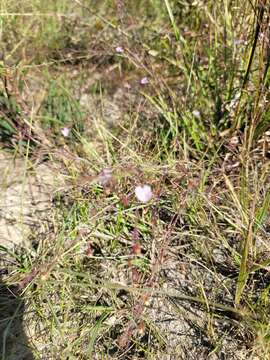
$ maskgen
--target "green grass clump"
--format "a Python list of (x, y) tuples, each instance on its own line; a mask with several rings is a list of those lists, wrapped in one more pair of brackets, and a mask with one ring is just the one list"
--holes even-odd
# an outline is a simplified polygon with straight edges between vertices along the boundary
[(51, 82), (47, 91), (46, 97), (43, 102), (41, 108), (41, 126), (46, 130), (51, 129), (57, 134), (59, 134), (61, 128), (67, 127), (72, 128), (78, 132), (83, 132), (83, 123), (84, 115), (79, 103), (74, 98), (63, 81), (60, 79)]

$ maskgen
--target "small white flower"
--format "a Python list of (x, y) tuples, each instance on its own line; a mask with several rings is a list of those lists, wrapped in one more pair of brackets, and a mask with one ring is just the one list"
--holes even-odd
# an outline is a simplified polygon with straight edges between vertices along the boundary
[(116, 50), (117, 53), (123, 53), (124, 51), (124, 50), (121, 46), (117, 46), (115, 50)]
[(61, 132), (64, 137), (68, 137), (70, 132), (70, 129), (66, 127), (65, 127), (61, 129)]
[(147, 77), (143, 77), (140, 81), (141, 86), (142, 85), (145, 85), (149, 83), (149, 81)]
[(199, 118), (200, 118), (201, 115), (199, 111), (197, 110), (193, 110), (192, 113), (194, 116), (194, 117)]
[(135, 189), (135, 194), (137, 199), (141, 202), (145, 203), (151, 200), (152, 196), (153, 196), (151, 188), (149, 185), (145, 185), (141, 186), (137, 186)]
[(241, 44), (244, 43), (244, 40), (240, 39), (235, 39), (234, 41), (234, 45), (236, 45), (236, 46)]

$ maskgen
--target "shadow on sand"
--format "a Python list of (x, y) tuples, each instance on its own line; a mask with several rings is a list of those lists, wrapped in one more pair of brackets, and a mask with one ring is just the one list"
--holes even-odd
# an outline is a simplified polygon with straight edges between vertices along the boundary
[(22, 321), (23, 317), (24, 305), (23, 301), (14, 287), (9, 287), (3, 283), (0, 275), (0, 360), (35, 360), (29, 348), (26, 336), (23, 330)]

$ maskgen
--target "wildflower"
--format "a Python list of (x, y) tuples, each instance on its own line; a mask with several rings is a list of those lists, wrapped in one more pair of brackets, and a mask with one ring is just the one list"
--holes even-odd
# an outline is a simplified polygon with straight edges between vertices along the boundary
[(142, 85), (145, 85), (149, 83), (149, 81), (147, 77), (143, 77), (140, 81), (141, 86)]
[(192, 114), (195, 116), (193, 117), (200, 118), (200, 114), (201, 115), (199, 111), (198, 110), (194, 110), (193, 109)]
[(109, 168), (104, 168), (100, 174), (99, 174), (98, 178), (98, 182), (102, 185), (104, 185), (102, 186), (109, 184), (112, 179), (112, 170)]
[(151, 188), (149, 185), (145, 185), (141, 186), (137, 186), (135, 189), (135, 194), (137, 199), (141, 202), (145, 203), (151, 200), (152, 196), (153, 196)]
[(235, 46), (240, 45), (245, 42), (244, 40), (240, 39), (235, 39), (234, 41), (234, 45), (237, 45)]
[(123, 53), (124, 51), (124, 50), (121, 46), (117, 46), (115, 50), (116, 50), (117, 53)]
[(61, 129), (61, 132), (64, 137), (68, 137), (70, 132), (70, 129), (66, 127), (65, 127)]

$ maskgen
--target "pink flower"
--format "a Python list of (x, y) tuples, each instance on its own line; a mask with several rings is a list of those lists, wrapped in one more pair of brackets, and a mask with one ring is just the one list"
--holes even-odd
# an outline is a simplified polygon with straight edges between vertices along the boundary
[(137, 199), (141, 202), (145, 203), (151, 200), (152, 196), (153, 196), (151, 188), (149, 185), (145, 185), (141, 186), (137, 186), (135, 189), (135, 194)]
[(145, 85), (149, 83), (149, 81), (147, 77), (143, 77), (140, 81), (141, 86), (142, 85)]
[(117, 53), (123, 53), (124, 51), (124, 50), (121, 46), (117, 46), (115, 50), (116, 50)]
[(66, 127), (65, 127), (61, 129), (61, 132), (64, 137), (68, 137), (70, 132), (70, 129)]

